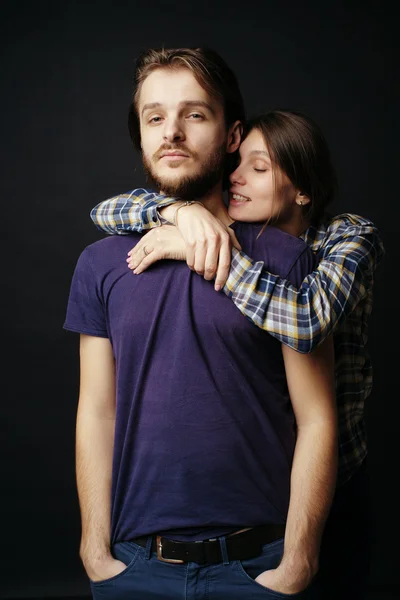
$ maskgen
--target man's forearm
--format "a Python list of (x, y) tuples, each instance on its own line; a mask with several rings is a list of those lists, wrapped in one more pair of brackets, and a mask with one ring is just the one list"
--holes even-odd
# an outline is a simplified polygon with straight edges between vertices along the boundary
[(78, 492), (81, 514), (82, 534), (80, 554), (84, 564), (103, 560), (110, 555), (111, 488), (112, 460), (114, 440), (115, 418), (100, 416), (86, 410), (78, 410), (76, 438), (76, 468)]
[(287, 520), (284, 545), (284, 553), (280, 567), (286, 571), (288, 579), (295, 580), (304, 577), (305, 586), (309, 583), (318, 570), (318, 559), (321, 539), (325, 523), (332, 501), (335, 489), (337, 466), (337, 436), (335, 424), (330, 422), (311, 424), (299, 429), (292, 469), (290, 502)]

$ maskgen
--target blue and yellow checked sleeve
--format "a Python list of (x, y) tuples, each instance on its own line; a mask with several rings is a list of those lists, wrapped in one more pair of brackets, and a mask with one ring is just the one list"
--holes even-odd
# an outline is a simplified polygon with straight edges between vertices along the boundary
[(332, 219), (329, 224), (318, 229), (310, 228), (303, 237), (315, 252), (318, 266), (316, 270), (305, 278), (300, 288), (296, 289), (288, 281), (268, 272), (264, 263), (254, 261), (249, 257), (233, 248), (230, 272), (224, 290), (243, 314), (283, 343), (302, 353), (310, 352), (331, 333), (360, 305), (366, 305), (360, 316), (363, 322), (369, 316), (368, 303), (373, 284), (375, 270), (384, 254), (383, 244), (379, 232), (373, 223), (356, 215), (344, 214)]
[[(288, 281), (268, 272), (268, 265), (254, 261), (243, 252), (233, 248), (231, 268), (224, 292), (244, 315), (283, 343), (302, 353), (310, 352), (343, 322), (343, 321), (371, 291), (375, 270), (385, 252), (379, 232), (372, 222), (357, 215), (342, 214), (317, 228), (310, 227), (303, 237), (317, 255), (318, 268), (304, 280), (299, 289), (294, 288)], [(140, 188), (99, 203), (91, 212), (91, 218), (99, 229), (110, 234), (126, 234), (132, 232), (141, 232), (162, 225), (157, 209), (173, 203), (178, 199), (164, 196)], [(362, 318), (368, 317), (368, 310), (362, 310)]]
[(158, 209), (173, 203), (177, 201), (177, 199), (159, 195), (141, 188), (139, 188), (126, 193), (113, 197), (98, 204), (91, 210), (90, 217), (98, 229), (111, 235), (114, 234), (125, 235), (134, 232), (142, 232), (162, 225), (162, 221), (158, 213)]

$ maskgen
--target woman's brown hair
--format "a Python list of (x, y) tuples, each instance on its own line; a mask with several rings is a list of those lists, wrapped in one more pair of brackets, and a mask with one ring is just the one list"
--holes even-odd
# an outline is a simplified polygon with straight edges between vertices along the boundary
[(303, 206), (304, 216), (311, 224), (317, 224), (320, 220), (329, 204), (333, 200), (337, 187), (337, 179), (331, 160), (330, 151), (327, 142), (320, 129), (313, 120), (298, 112), (279, 110), (274, 110), (249, 120), (246, 126), (246, 136), (251, 130), (256, 129), (262, 134), (270, 156), (273, 166), (278, 167), (290, 180), (293, 185), (310, 199), (310, 203)]

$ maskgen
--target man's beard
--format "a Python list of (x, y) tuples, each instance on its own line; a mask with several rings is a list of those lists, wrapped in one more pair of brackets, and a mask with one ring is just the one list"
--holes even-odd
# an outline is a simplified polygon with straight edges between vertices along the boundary
[[(174, 181), (164, 176), (159, 176), (154, 172), (153, 162), (148, 159), (144, 154), (142, 156), (143, 166), (147, 180), (158, 189), (168, 196), (181, 198), (185, 200), (198, 199), (203, 197), (213, 189), (222, 179), (226, 156), (226, 143), (224, 142), (219, 148), (209, 155), (205, 161), (201, 164), (198, 172), (192, 175), (187, 175)], [(197, 157), (191, 152), (190, 154), (182, 144), (163, 145), (153, 156), (154, 162), (157, 162), (162, 151), (169, 150), (181, 150), (195, 158)]]

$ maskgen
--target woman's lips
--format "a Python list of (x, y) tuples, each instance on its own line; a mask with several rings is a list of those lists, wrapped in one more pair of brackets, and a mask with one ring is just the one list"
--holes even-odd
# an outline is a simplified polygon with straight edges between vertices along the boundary
[(230, 205), (235, 206), (241, 206), (247, 202), (251, 202), (250, 198), (240, 195), (242, 194), (232, 193), (231, 191), (230, 196)]

